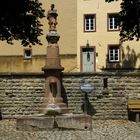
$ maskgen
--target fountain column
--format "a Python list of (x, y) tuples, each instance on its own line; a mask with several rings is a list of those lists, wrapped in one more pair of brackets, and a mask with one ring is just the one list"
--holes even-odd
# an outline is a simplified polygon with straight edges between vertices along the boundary
[(46, 59), (45, 66), (41, 69), (44, 71), (45, 75), (45, 97), (43, 102), (42, 111), (42, 112), (46, 114), (50, 111), (56, 111), (60, 113), (67, 113), (68, 111), (68, 110), (65, 103), (63, 103), (63, 100), (61, 96), (61, 79), (62, 71), (65, 69), (61, 66), (59, 50), (59, 45), (56, 43), (58, 42), (60, 37), (56, 29), (57, 22), (57, 18), (58, 14), (57, 15), (57, 10), (54, 9), (54, 4), (51, 5), (51, 10), (48, 11), (47, 16), (49, 27), (49, 32), (46, 37), (46, 38), (48, 42)]

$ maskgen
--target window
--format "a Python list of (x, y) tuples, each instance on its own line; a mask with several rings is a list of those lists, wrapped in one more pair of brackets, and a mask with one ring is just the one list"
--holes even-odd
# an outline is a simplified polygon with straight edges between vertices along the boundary
[(87, 32), (91, 32), (95, 31), (95, 15), (85, 15), (84, 18), (84, 31)]
[(108, 14), (108, 30), (111, 31), (115, 31), (119, 30), (118, 19), (118, 14)]
[(110, 45), (108, 51), (108, 53), (109, 57), (108, 55), (109, 61), (110, 62), (119, 62), (120, 60), (120, 50), (119, 45)]
[(25, 49), (24, 52), (24, 58), (27, 59), (31, 59), (32, 57), (32, 50), (30, 49)]

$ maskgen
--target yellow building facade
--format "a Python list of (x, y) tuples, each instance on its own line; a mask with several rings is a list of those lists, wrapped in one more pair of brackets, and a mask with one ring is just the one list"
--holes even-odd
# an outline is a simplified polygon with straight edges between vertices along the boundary
[[(117, 15), (120, 10), (120, 1), (117, 2), (107, 3), (103, 0), (44, 0), (40, 0), (44, 9), (45, 9), (45, 15), (49, 9), (51, 4), (55, 4), (55, 8), (57, 9), (58, 13), (58, 21), (57, 30), (60, 36), (60, 41), (58, 42), (60, 49), (61, 63), (64, 68), (66, 72), (79, 72), (77, 71), (86, 72), (97, 72), (103, 69), (122, 68), (140, 68), (140, 43), (135, 41), (130, 41), (122, 43), (119, 40), (119, 28), (116, 24)], [(0, 44), (0, 72), (41, 72), (42, 67), (45, 65), (46, 48), (48, 44), (46, 39), (46, 35), (49, 31), (48, 30), (48, 23), (47, 18), (43, 18), (41, 21), (43, 25), (43, 34), (40, 38), (43, 45), (42, 46), (36, 45), (30, 48), (21, 46), (20, 41), (14, 41), (14, 45), (10, 45), (5, 42), (1, 41)]]
[[(84, 71), (100, 71), (103, 69), (121, 69), (119, 68), (128, 69), (139, 68), (140, 64), (139, 53), (140, 55), (140, 42), (132, 41), (130, 41), (122, 43), (120, 41), (119, 32), (119, 28), (116, 23), (117, 15), (120, 10), (120, 4), (121, 0), (109, 3), (106, 3), (105, 0), (78, 0), (77, 7), (77, 54), (78, 66), (79, 70)], [(91, 55), (93, 52), (93, 60), (86, 63), (85, 60), (84, 55), (86, 55), (86, 50), (82, 47), (86, 48), (86, 43), (88, 39), (89, 46), (93, 46), (93, 50), (89, 50)], [(83, 68), (86, 67), (88, 68)]]

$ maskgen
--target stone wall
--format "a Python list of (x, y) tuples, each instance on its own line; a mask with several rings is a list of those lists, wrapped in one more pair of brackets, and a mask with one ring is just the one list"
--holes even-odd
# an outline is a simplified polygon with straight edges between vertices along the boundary
[[(127, 99), (132, 98), (140, 98), (140, 72), (104, 72), (100, 73), (64, 73), (63, 78), (62, 85), (63, 83), (62, 91), (62, 95), (64, 99), (64, 102), (66, 102), (71, 113), (84, 113), (84, 101), (85, 95), (80, 89), (80, 85), (84, 82), (89, 82), (94, 86), (94, 90), (90, 93), (87, 94), (87, 98), (88, 104), (87, 109), (87, 113), (93, 116), (93, 119), (127, 119)], [(42, 100), (44, 96), (45, 84), (45, 79), (43, 73), (38, 74), (36, 73), (0, 73), (0, 106), (2, 113), (3, 118), (15, 118), (20, 117), (24, 115), (29, 115), (38, 114), (37, 110), (38, 106), (42, 103)]]

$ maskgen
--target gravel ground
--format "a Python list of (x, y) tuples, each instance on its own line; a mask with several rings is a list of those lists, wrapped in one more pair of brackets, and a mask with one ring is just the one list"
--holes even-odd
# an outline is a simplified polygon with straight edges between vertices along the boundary
[(94, 120), (93, 123), (93, 129), (90, 131), (69, 130), (60, 130), (44, 131), (17, 131), (16, 128), (16, 120), (3, 120), (1, 121), (0, 122), (0, 140), (140, 140), (140, 123), (130, 122), (131, 121), (113, 120), (105, 120), (107, 121), (99, 120)]

